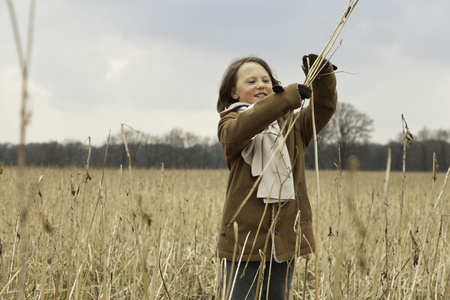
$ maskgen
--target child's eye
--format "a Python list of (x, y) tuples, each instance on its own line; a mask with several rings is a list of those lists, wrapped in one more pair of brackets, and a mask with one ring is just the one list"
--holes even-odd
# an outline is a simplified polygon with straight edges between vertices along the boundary
[(251, 84), (255, 83), (255, 81), (253, 80), (250, 81), (247, 82)]

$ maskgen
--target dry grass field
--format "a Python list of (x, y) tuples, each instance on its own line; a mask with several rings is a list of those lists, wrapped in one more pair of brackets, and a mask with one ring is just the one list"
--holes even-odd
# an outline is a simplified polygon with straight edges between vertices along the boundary
[[(0, 179), (0, 299), (16, 299), (21, 286), (19, 282), (20, 274), (25, 278), (25, 297), (32, 299), (222, 299), (220, 280), (220, 260), (215, 257), (219, 222), (226, 188), (227, 171), (199, 170), (100, 170), (41, 168), (26, 168), (25, 173), (27, 212), (25, 222), (26, 233), (24, 238), (20, 229), (18, 215), (18, 169), (4, 166)], [(320, 171), (321, 198), (317, 199), (315, 173), (310, 171), (307, 175), (309, 192), (315, 215), (316, 236), (318, 245), (317, 255), (297, 259), (292, 299), (380, 299), (450, 299), (450, 232), (450, 193), (448, 186), (441, 195), (446, 173), (439, 174), (435, 183), (430, 173), (401, 173), (391, 173), (386, 186), (384, 172), (350, 172)]]

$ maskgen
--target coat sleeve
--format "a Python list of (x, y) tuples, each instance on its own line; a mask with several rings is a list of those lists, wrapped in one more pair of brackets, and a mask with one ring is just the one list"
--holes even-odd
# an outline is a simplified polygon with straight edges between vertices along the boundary
[[(331, 67), (322, 71), (313, 82), (312, 85), (314, 105), (316, 131), (317, 135), (327, 124), (335, 112), (337, 104), (336, 77), (333, 71), (332, 67)], [(313, 139), (313, 131), (312, 120), (311, 105), (308, 106), (300, 111), (300, 115), (297, 122), (296, 130), (299, 130), (302, 137), (305, 150)]]
[(239, 153), (246, 147), (254, 136), (261, 132), (269, 125), (276, 120), (280, 118), (290, 111), (300, 107), (301, 101), (298, 91), (297, 84), (291, 84), (285, 88), (283, 92), (270, 94), (264, 99), (255, 103), (252, 109), (247, 110), (241, 113), (235, 112), (230, 112), (222, 113), (218, 126), (218, 138), (224, 152), (226, 160), (241, 154)]

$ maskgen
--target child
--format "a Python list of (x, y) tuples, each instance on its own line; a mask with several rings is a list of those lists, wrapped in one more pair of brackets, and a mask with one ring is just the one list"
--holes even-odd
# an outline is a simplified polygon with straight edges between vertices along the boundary
[[(288, 299), (293, 274), (293, 264), (295, 257), (305, 255), (314, 251), (315, 246), (312, 228), (312, 214), (305, 183), (304, 157), (305, 152), (313, 137), (311, 105), (295, 113), (293, 126), (290, 130), (289, 114), (300, 107), (303, 100), (311, 97), (311, 89), (301, 84), (292, 84), (284, 88), (280, 84), (265, 61), (257, 57), (251, 56), (234, 61), (225, 72), (220, 86), (217, 109), (220, 114), (220, 120), (218, 126), (218, 138), (224, 153), (229, 174), (226, 199), (223, 211), (219, 241), (218, 256), (226, 260), (226, 273), (223, 280), (227, 290), (236, 278), (231, 299), (254, 299), (257, 292), (264, 300), (268, 291), (268, 299)], [(323, 129), (335, 112), (337, 100), (335, 68), (329, 61), (323, 60), (323, 68), (312, 84), (316, 127), (317, 132)], [(306, 73), (307, 58), (311, 67), (318, 56), (311, 54), (303, 57), (303, 68)], [(258, 274), (265, 280), (260, 288), (255, 278)], [(268, 165), (267, 170), (263, 171), (274, 152), (274, 157)], [(242, 262), (238, 270), (238, 260), (242, 253)], [(259, 183), (255, 184), (262, 173)], [(234, 231), (237, 224), (237, 236)]]

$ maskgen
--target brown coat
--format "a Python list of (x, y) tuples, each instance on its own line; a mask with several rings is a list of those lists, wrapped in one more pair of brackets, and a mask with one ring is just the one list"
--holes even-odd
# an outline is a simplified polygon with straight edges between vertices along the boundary
[[(228, 181), (226, 199), (223, 211), (219, 241), (219, 257), (232, 260), (235, 243), (233, 220), (238, 224), (238, 247), (236, 255), (240, 255), (247, 235), (250, 231), (249, 237), (244, 249), (243, 260), (260, 261), (261, 257), (260, 250), (264, 255), (265, 259), (269, 260), (272, 254), (276, 261), (283, 261), (313, 252), (315, 247), (312, 226), (312, 212), (306, 189), (304, 163), (304, 156), (307, 148), (313, 138), (311, 111), (311, 105), (299, 111), (300, 115), (286, 140), (286, 144), (290, 157), (292, 166), (296, 199), (280, 205), (276, 204), (264, 204), (262, 199), (256, 198), (256, 188), (237, 216), (231, 220), (252, 188), (257, 178), (252, 176), (250, 167), (241, 156), (241, 152), (255, 135), (263, 131), (268, 125), (277, 119), (282, 129), (288, 113), (300, 107), (300, 99), (296, 83), (286, 87), (283, 92), (270, 94), (264, 99), (256, 103), (252, 109), (240, 113), (228, 110), (221, 113), (218, 128), (218, 139), (225, 155), (226, 163), (230, 171)], [(323, 129), (335, 112), (337, 102), (336, 79), (333, 70), (329, 68), (313, 82), (315, 118), (317, 132)], [(301, 232), (294, 232), (295, 221), (298, 212), (300, 212), (300, 222)], [(295, 254), (297, 235), (302, 235), (301, 244)], [(259, 233), (254, 239), (259, 226)]]

